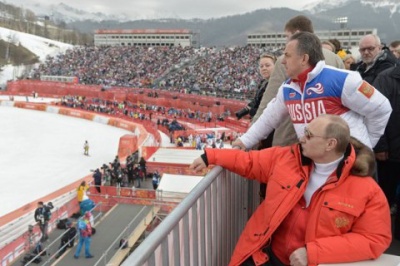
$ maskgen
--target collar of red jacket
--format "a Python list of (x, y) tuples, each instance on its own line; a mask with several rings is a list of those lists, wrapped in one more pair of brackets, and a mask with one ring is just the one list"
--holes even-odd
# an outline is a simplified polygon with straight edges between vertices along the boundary
[(299, 74), (297, 78), (292, 79), (293, 82), (299, 83), (300, 88), (303, 89), (303, 87), (307, 79), (308, 73), (309, 73), (313, 70), (315, 66), (312, 66), (310, 67), (302, 72), (302, 73)]
[[(338, 166), (336, 170), (336, 175), (339, 180), (341, 176), (342, 176), (342, 174), (345, 176), (349, 175), (354, 163), (356, 159), (356, 153), (354, 147), (350, 144), (349, 144), (346, 149), (343, 159), (340, 161)], [(307, 157), (302, 154), (302, 149), (301, 144), (298, 144), (298, 149), (300, 156), (301, 164), (304, 166), (311, 166), (313, 162), (312, 161), (311, 159)]]

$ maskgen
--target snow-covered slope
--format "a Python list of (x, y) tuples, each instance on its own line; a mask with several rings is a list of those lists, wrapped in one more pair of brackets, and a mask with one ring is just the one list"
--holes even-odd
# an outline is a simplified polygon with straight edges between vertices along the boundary
[(352, 2), (358, 2), (365, 6), (369, 6), (374, 9), (385, 9), (390, 10), (390, 14), (400, 13), (400, 0), (318, 0), (310, 4), (305, 5), (303, 9), (308, 11), (314, 14), (321, 12), (328, 11), (331, 9), (341, 7), (346, 5)]
[[(20, 44), (38, 56), (40, 61), (44, 62), (47, 56), (54, 56), (60, 53), (64, 53), (68, 49), (73, 48), (73, 45), (60, 42), (33, 35), (12, 30), (0, 27), (0, 39), (13, 43), (17, 45)], [(17, 78), (20, 74), (24, 72), (24, 67), (19, 66), (15, 67), (11, 65), (6, 65), (1, 69), (0, 74), (0, 86), (3, 87), (5, 83), (9, 80)]]
[(68, 49), (73, 47), (72, 45), (48, 39), (34, 35), (20, 32), (0, 27), (0, 39), (5, 40), (3, 41), (11, 42), (17, 45), (20, 44), (35, 54), (39, 57), (41, 61), (44, 61), (47, 55), (53, 56), (61, 52), (65, 52)]

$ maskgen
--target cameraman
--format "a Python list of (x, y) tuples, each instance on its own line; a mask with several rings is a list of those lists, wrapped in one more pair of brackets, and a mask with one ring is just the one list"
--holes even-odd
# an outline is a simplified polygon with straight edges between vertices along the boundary
[(50, 201), (47, 206), (41, 201), (38, 202), (38, 207), (35, 211), (34, 216), (35, 221), (37, 222), (40, 228), (42, 235), (40, 242), (45, 242), (48, 238), (47, 230), (48, 228), (48, 223), (51, 217), (51, 209), (54, 207)]
[(256, 113), (266, 88), (268, 84), (268, 80), (271, 74), (274, 69), (276, 58), (273, 54), (264, 53), (260, 56), (259, 63), (259, 71), (262, 77), (262, 79), (259, 84), (257, 90), (256, 94), (254, 98), (247, 106), (240, 110), (235, 113), (236, 117), (240, 119), (249, 113), (252, 118)]

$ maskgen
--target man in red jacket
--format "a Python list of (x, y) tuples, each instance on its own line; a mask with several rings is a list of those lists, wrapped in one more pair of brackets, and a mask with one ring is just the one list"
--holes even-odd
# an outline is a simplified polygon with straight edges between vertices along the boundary
[(273, 265), (315, 266), (322, 263), (344, 263), (378, 258), (390, 246), (391, 238), (390, 211), (385, 195), (371, 176), (375, 166), (373, 152), (359, 141), (350, 138), (349, 126), (341, 117), (334, 115), (321, 115), (308, 124), (299, 144), (286, 147), (275, 147), (259, 151), (246, 152), (234, 149), (206, 149), (204, 154), (193, 162), (190, 168), (196, 171), (204, 169), (208, 164), (219, 165), (246, 178), (253, 179), (267, 183), (266, 198), (252, 215), (240, 237), (232, 256), (230, 265)]

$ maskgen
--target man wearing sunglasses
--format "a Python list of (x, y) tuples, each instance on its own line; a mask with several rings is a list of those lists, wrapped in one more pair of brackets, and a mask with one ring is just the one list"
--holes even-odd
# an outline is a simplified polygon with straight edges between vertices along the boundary
[(330, 67), (325, 64), (321, 43), (316, 35), (306, 32), (298, 32), (290, 37), (285, 49), (282, 61), (289, 79), (279, 88), (276, 98), (271, 101), (257, 121), (249, 128), (247, 132), (232, 144), (242, 149), (251, 148), (270, 133), (273, 129), (277, 128), (288, 114), (290, 117), (298, 138), (304, 136), (304, 126), (323, 113), (340, 115), (349, 124), (351, 135), (369, 147), (374, 147), (383, 133), (392, 109), (388, 99), (367, 82), (363, 81), (359, 73)]
[(299, 143), (284, 147), (275, 147), (257, 151), (246, 152), (234, 149), (205, 149), (205, 153), (191, 164), (190, 168), (195, 171), (200, 171), (209, 165), (219, 165), (248, 179), (254, 179), (267, 184), (267, 196), (250, 218), (241, 235), (231, 258), (230, 265), (239, 265), (244, 266), (255, 265), (274, 266), (278, 265), (315, 266), (324, 263), (341, 263), (376, 259), (387, 249), (391, 241), (390, 210), (384, 194), (371, 175), (374, 170), (374, 155), (370, 149), (355, 139), (350, 139), (349, 125), (338, 115), (322, 115), (309, 123), (304, 129), (304, 134)]

